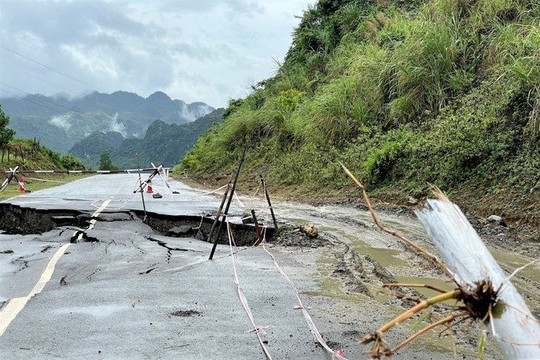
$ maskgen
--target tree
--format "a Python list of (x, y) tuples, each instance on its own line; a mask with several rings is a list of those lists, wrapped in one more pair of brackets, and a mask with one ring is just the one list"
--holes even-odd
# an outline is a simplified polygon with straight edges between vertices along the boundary
[(100, 160), (100, 170), (118, 170), (118, 167), (117, 167), (113, 164), (108, 151), (104, 151), (101, 153)]
[(9, 118), (2, 110), (0, 105), (0, 148), (5, 146), (12, 140), (15, 133), (15, 131), (7, 127), (9, 123)]

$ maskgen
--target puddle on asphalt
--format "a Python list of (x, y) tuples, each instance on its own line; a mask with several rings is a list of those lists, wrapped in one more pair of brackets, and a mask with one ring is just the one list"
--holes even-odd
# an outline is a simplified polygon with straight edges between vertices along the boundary
[(351, 245), (359, 254), (368, 255), (380, 263), (383, 267), (388, 268), (405, 266), (407, 263), (403, 260), (396, 257), (402, 253), (396, 250), (390, 249), (378, 248), (370, 247), (364, 242), (360, 240), (355, 240), (357, 241), (353, 241)]
[(348, 245), (352, 247), (356, 251), (360, 254), (364, 255), (368, 255), (380, 263), (384, 268), (405, 266), (407, 265), (405, 261), (397, 257), (402, 253), (402, 251), (386, 248), (381, 248), (373, 247), (369, 245), (355, 236), (339, 230), (332, 228), (323, 228), (323, 230), (328, 230), (338, 234), (342, 237), (349, 240)]

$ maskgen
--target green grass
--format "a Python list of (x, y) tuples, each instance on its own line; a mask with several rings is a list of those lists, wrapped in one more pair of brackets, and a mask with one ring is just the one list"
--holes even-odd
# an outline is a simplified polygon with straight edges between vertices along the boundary
[(501, 201), (526, 208), (522, 217), (540, 223), (540, 206), (536, 201), (539, 188), (537, 172), (540, 167), (539, 43), (539, 8), (534, 0), (438, 0), (406, 2), (400, 1), (378, 2), (351, 0), (340, 3), (321, 1), (307, 12), (295, 32), (291, 49), (274, 77), (263, 82), (261, 88), (244, 100), (236, 100), (230, 107), (224, 124), (209, 131), (181, 162), (179, 168), (206, 179), (218, 174), (232, 173), (243, 148), (249, 149), (244, 169), (248, 175), (263, 171), (276, 186), (304, 189), (305, 194), (347, 193), (348, 182), (336, 164), (341, 160), (377, 194), (425, 195), (431, 183), (459, 196), (459, 190), (468, 189), (477, 201), (507, 193)]
[[(57, 186), (70, 182), (75, 181), (92, 175), (74, 174), (54, 174), (56, 175), (48, 174), (44, 176), (41, 174), (35, 176), (36, 179), (46, 180), (45, 181), (41, 181), (25, 177), (25, 188), (30, 191), (33, 192), (52, 187)], [(0, 192), (0, 199), (5, 199), (14, 197), (19, 196), (25, 194), (18, 191), (19, 187), (17, 181), (13, 179), (6, 189), (2, 192)], [(4, 181), (5, 177), (2, 177), (1, 181)]]
[[(66, 170), (82, 170), (86, 168), (80, 161), (70, 154), (62, 156), (62, 155), (45, 147), (39, 145), (32, 140), (20, 139), (15, 139), (8, 144), (12, 150), (8, 161), (7, 152), (5, 152), (4, 163), (0, 157), (0, 183), (4, 181), (8, 174), (4, 172), (17, 166), (19, 169), (18, 177), (23, 176), (26, 178), (25, 187), (31, 191), (35, 191), (47, 188), (88, 176), (84, 175), (65, 174)], [(0, 198), (10, 198), (16, 196), (21, 195), (18, 191), (19, 186), (16, 180), (12, 178), (12, 181), (4, 191), (0, 193)], [(53, 174), (26, 174), (24, 170), (54, 170), (65, 173)]]

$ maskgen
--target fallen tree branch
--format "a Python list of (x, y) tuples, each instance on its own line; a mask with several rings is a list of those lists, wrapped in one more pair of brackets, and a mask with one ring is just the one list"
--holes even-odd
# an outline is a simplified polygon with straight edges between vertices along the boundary
[[(447, 324), (459, 317), (482, 321), (488, 325), (493, 335), (497, 340), (506, 357), (510, 359), (540, 359), (540, 326), (509, 279), (514, 275), (506, 276), (459, 208), (454, 204), (438, 189), (433, 189), (439, 200), (428, 200), (423, 210), (415, 212), (441, 254), (444, 262), (416, 244), (393, 231), (382, 226), (374, 212), (371, 202), (364, 187), (344, 165), (340, 163), (346, 173), (361, 190), (370, 213), (376, 225), (382, 230), (399, 239), (417, 251), (447, 273), (457, 286), (455, 290), (443, 293), (421, 302), (384, 325), (375, 332), (362, 337), (361, 343), (375, 342), (369, 354), (375, 358), (389, 356), (426, 332), (440, 325)], [(462, 302), (463, 306), (458, 307), (462, 312), (449, 315), (442, 319), (425, 327), (392, 349), (383, 347), (383, 335), (395, 326), (428, 307), (449, 299), (455, 299)], [(444, 291), (429, 285), (395, 284), (385, 284), (389, 288), (402, 286), (423, 287), (442, 292)]]
[(410, 284), (396, 283), (393, 283), (389, 284), (383, 284), (383, 287), (386, 288), (405, 287), (414, 288), (414, 287), (418, 287), (430, 289), (438, 292), (443, 293), (447, 292), (447, 291), (428, 284)]
[(459, 313), (450, 315), (423, 328), (390, 350), (390, 355), (396, 352), (400, 349), (407, 345), (423, 334), (432, 329), (438, 326), (450, 323), (454, 320), (461, 317), (468, 317), (469, 313), (466, 311)]

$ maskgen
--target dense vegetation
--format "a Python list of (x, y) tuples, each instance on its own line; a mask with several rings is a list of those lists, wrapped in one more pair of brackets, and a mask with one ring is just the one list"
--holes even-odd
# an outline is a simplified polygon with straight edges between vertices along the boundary
[(9, 117), (5, 115), (0, 106), (0, 147), (5, 147), (12, 139), (15, 133), (15, 131), (9, 128), (8, 127), (9, 121)]
[(38, 170), (79, 170), (86, 169), (86, 166), (78, 159), (71, 154), (63, 155), (40, 144), (34, 140), (26, 139), (13, 139), (10, 143), (0, 149), (0, 170), (7, 170), (18, 165), (21, 170), (27, 169)]
[(271, 183), (309, 195), (320, 193), (345, 197), (353, 187), (338, 165), (341, 160), (367, 184), (370, 191), (382, 197), (392, 195), (394, 199), (404, 199), (406, 195), (425, 196), (431, 183), (449, 192), (461, 205), (483, 213), (495, 212), (513, 219), (540, 223), (540, 138), (539, 13), (536, 0), (433, 0), (427, 1), (375, 0), (320, 0), (306, 11), (293, 37), (293, 44), (275, 76), (258, 84), (254, 92), (244, 99), (232, 100), (225, 112), (225, 123), (208, 131), (181, 161), (181, 167), (200, 177), (209, 178), (215, 174), (231, 172), (244, 147), (248, 149), (245, 167), (248, 174), (263, 170)]

